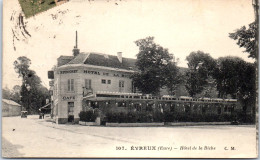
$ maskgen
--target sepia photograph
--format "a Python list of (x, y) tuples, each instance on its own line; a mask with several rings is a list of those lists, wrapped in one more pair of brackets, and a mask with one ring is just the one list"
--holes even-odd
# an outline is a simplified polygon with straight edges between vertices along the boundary
[(3, 0), (2, 92), (2, 158), (258, 158), (258, 87), (259, 1), (254, 0), (127, 0)]

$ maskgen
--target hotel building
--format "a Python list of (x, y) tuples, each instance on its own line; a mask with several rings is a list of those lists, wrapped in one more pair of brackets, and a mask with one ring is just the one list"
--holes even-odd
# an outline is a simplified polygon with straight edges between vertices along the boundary
[(77, 37), (76, 40), (76, 45), (73, 50), (73, 56), (60, 56), (57, 60), (57, 68), (53, 72), (53, 76), (48, 78), (53, 78), (53, 86), (51, 87), (53, 91), (53, 104), (52, 108), (54, 117), (57, 123), (65, 123), (72, 119), (75, 122), (79, 121), (79, 112), (81, 111), (84, 104), (84, 97), (91, 94), (102, 91), (104, 92), (125, 93), (134, 93), (134, 88), (132, 84), (132, 80), (130, 78), (131, 74), (136, 72), (135, 59), (126, 58), (122, 57), (122, 53), (118, 52), (116, 56), (99, 53), (90, 52), (86, 53), (80, 51), (77, 47)]
[(104, 114), (110, 112), (120, 112), (139, 111), (150, 112), (156, 110), (168, 112), (183, 112), (187, 114), (193, 113), (210, 114), (214, 113), (219, 114), (225, 113), (230, 114), (236, 106), (236, 100), (210, 99), (206, 98), (202, 99), (192, 99), (191, 97), (179, 96), (178, 97), (166, 96), (155, 97), (138, 93), (136, 93), (136, 89), (133, 85), (132, 81), (130, 77), (133, 73), (138, 71), (135, 65), (136, 60), (134, 59), (122, 57), (122, 53), (118, 52), (116, 56), (99, 53), (89, 52), (80, 52), (77, 46), (77, 34), (76, 37), (76, 45), (73, 50), (73, 56), (60, 56), (57, 60), (57, 67), (52, 71), (48, 71), (48, 78), (51, 79), (50, 84), (52, 92), (52, 114), (53, 118), (58, 124), (70, 122), (75, 122), (76, 124), (79, 120), (79, 113), (90, 108), (97, 108)]

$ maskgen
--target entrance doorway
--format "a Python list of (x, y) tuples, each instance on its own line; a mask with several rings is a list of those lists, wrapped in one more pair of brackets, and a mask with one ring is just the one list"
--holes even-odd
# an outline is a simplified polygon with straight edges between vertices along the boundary
[(68, 122), (74, 122), (74, 102), (68, 102)]

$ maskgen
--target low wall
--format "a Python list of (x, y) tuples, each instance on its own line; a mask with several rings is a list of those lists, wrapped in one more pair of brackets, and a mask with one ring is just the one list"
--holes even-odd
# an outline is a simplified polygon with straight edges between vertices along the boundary
[(94, 126), (99, 125), (95, 122), (89, 122), (79, 121), (80, 126), (81, 125), (88, 126)]
[(154, 126), (164, 126), (164, 122), (152, 123), (108, 123), (107, 121), (106, 126), (115, 127), (139, 127)]
[[(106, 126), (113, 127), (144, 127), (161, 126), (191, 126), (208, 125), (229, 125), (232, 123), (230, 122), (164, 122), (146, 123), (111, 123), (107, 122), (106, 125)], [(101, 123), (93, 122), (87, 122), (79, 121), (80, 126), (81, 125), (88, 126), (99, 126), (100, 124)]]
[(230, 122), (165, 122), (165, 125), (172, 126), (191, 126), (206, 125), (229, 125), (232, 123)]

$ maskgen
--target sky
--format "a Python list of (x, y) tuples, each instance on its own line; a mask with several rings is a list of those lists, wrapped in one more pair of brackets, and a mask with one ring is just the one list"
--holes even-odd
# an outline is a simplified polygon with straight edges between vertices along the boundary
[[(14, 71), (13, 62), (20, 56), (26, 56), (31, 59), (32, 63), (30, 68), (36, 71), (37, 75), (41, 78), (43, 85), (49, 88), (48, 83), (47, 71), (57, 64), (57, 58), (62, 55), (72, 56), (72, 50), (75, 44), (75, 31), (78, 30), (78, 47), (81, 52), (98, 52), (112, 55), (116, 55), (119, 51), (123, 53), (123, 57), (135, 58), (138, 52), (138, 48), (133, 41), (150, 36), (155, 37), (154, 41), (164, 47), (169, 49), (179, 61), (178, 66), (187, 67), (187, 61), (184, 60), (191, 52), (200, 50), (210, 54), (214, 58), (226, 56), (237, 56), (249, 62), (253, 62), (253, 60), (247, 57), (247, 53), (243, 53), (244, 49), (237, 46), (236, 42), (228, 37), (229, 33), (233, 32), (237, 29), (254, 21), (254, 12), (251, 0), (162, 0), (119, 0), (115, 1), (107, 0), (98, 0), (94, 1), (80, 0), (73, 0), (27, 19), (24, 19), (26, 29), (30, 35), (23, 35), (24, 30), (17, 27), (19, 13), (21, 13), (21, 9), (17, 0), (10, 1), (6, 0), (3, 5), (3, 76), (2, 86), (7, 87), (11, 89), (14, 85), (21, 85), (21, 79), (18, 78), (18, 74)], [(13, 31), (18, 39), (13, 37)]]

